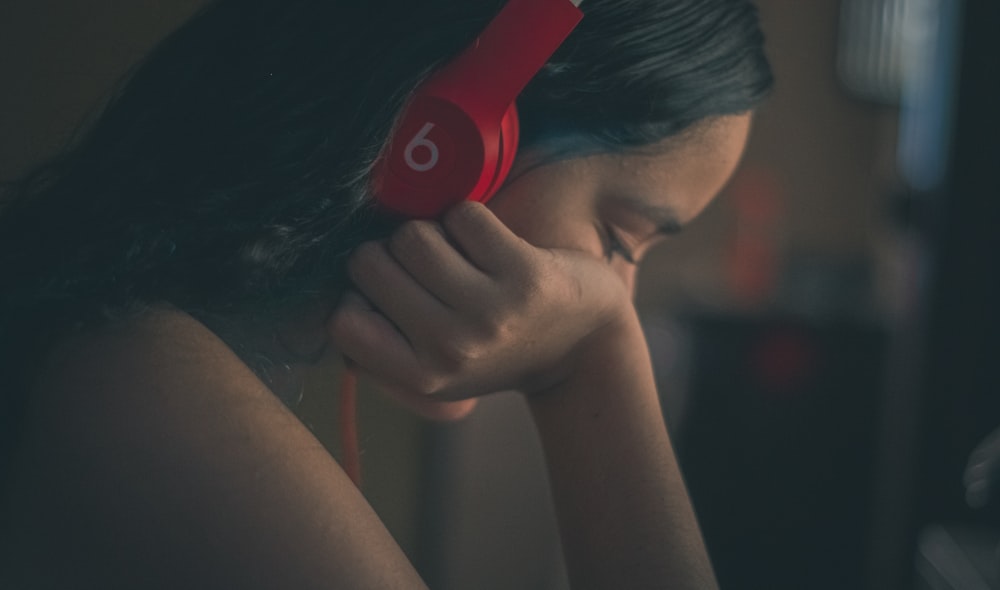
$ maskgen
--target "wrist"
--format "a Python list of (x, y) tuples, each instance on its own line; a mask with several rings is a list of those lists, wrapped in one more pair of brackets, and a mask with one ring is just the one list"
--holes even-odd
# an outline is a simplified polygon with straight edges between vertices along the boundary
[(652, 368), (647, 345), (638, 317), (633, 306), (629, 304), (578, 343), (554, 376), (525, 395), (529, 401), (559, 396), (561, 392), (578, 392), (583, 389), (592, 390), (608, 387), (618, 388), (627, 385), (632, 389), (647, 384), (655, 390), (652, 378)]

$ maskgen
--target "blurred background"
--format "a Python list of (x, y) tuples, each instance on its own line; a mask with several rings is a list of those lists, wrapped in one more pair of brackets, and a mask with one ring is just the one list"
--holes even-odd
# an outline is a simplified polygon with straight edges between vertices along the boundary
[[(697, 222), (654, 252), (643, 269), (637, 303), (644, 317), (668, 423), (723, 589), (1000, 589), (1000, 294), (1000, 124), (1000, 2), (990, 0), (758, 0), (778, 87), (759, 113), (743, 167), (726, 191)], [(361, 407), (367, 495), (432, 588), (566, 588), (542, 462), (525, 410), (515, 397), (492, 397), (464, 423), (432, 426), (370, 394)], [(59, 148), (133, 62), (202, 3), (198, 0), (3, 0), (0, 4), (0, 181), (10, 179)], [(333, 397), (327, 382), (299, 408), (304, 421), (337, 453)]]

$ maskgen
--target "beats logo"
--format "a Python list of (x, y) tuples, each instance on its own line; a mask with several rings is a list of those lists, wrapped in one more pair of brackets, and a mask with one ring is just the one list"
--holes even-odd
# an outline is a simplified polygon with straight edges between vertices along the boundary
[[(427, 138), (428, 134), (434, 127), (433, 123), (428, 122), (422, 127), (420, 131), (407, 145), (404, 152), (404, 158), (405, 162), (409, 168), (417, 172), (425, 172), (434, 168), (440, 160), (440, 151), (437, 145), (431, 140)], [(425, 148), (428, 152), (426, 161), (422, 162), (418, 162), (414, 152), (419, 148)]]

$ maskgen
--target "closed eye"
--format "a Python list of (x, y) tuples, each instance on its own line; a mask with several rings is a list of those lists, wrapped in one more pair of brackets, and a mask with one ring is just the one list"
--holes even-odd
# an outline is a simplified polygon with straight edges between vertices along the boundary
[(605, 226), (601, 232), (604, 244), (604, 251), (605, 259), (610, 263), (616, 254), (626, 262), (635, 266), (636, 262), (633, 250), (626, 244), (616, 229), (610, 226)]

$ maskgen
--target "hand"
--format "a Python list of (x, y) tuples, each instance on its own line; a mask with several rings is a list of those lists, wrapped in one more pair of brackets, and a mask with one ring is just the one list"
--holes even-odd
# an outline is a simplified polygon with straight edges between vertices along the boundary
[(531, 394), (555, 385), (575, 371), (580, 344), (607, 325), (629, 315), (631, 305), (625, 285), (599, 258), (574, 251), (538, 249), (516, 236), (482, 204), (467, 202), (450, 209), (441, 222), (407, 221), (388, 241), (363, 243), (352, 256), (348, 267), (359, 293), (347, 293), (332, 316), (328, 327), (338, 350), (382, 382), (439, 399), (454, 400), (472, 398), (495, 391), (515, 389)]

